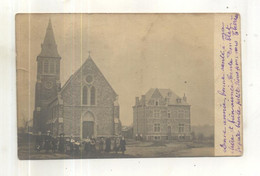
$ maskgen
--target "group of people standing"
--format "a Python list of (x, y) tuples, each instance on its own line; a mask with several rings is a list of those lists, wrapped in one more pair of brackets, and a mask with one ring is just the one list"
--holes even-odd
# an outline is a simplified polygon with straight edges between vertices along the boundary
[(136, 134), (135, 139), (137, 141), (143, 141), (144, 139), (142, 134)]
[(90, 138), (88, 137), (82, 141), (75, 139), (77, 138), (69, 137), (65, 137), (63, 133), (58, 137), (53, 137), (50, 132), (48, 130), (46, 135), (42, 135), (40, 132), (36, 137), (35, 142), (35, 149), (38, 153), (39, 152), (44, 149), (46, 153), (47, 152), (52, 151), (53, 153), (57, 152), (70, 154), (72, 155), (76, 155), (81, 153), (80, 151), (84, 150), (84, 151), (87, 155), (92, 154), (96, 154), (98, 151), (99, 153), (106, 152), (106, 153), (115, 152), (115, 153), (122, 152), (123, 155), (124, 154), (126, 150), (126, 142), (124, 138), (125, 137), (100, 137), (96, 138), (92, 137)]
[(94, 138), (91, 138), (87, 137), (87, 138), (84, 142), (84, 149), (88, 155), (89, 152), (95, 152), (97, 151), (102, 152), (106, 152), (108, 153), (114, 151), (115, 153), (122, 152), (123, 155), (126, 150), (126, 142), (124, 138), (125, 137), (109, 137), (105, 138), (103, 137), (99, 138), (98, 137), (96, 141)]
[(54, 153), (58, 151), (60, 152), (64, 152), (66, 148), (66, 146), (65, 148), (66, 142), (64, 136), (64, 134), (60, 134), (60, 137), (58, 138), (51, 135), (50, 131), (47, 131), (47, 134), (41, 134), (41, 132), (38, 133), (35, 138), (35, 150), (38, 152), (42, 151), (40, 150), (45, 150), (46, 153), (50, 151), (50, 150)]

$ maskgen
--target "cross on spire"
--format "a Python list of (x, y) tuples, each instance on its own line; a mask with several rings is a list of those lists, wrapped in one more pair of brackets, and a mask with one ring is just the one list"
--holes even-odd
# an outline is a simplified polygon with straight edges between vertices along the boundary
[(89, 49), (88, 54), (88, 58), (91, 58), (91, 51)]
[(49, 25), (51, 25), (51, 18), (49, 16)]
[(49, 18), (48, 26), (47, 27), (44, 40), (41, 46), (42, 50), (41, 51), (40, 56), (45, 57), (60, 57), (57, 50), (57, 46), (55, 40), (54, 34), (52, 26), (51, 18)]

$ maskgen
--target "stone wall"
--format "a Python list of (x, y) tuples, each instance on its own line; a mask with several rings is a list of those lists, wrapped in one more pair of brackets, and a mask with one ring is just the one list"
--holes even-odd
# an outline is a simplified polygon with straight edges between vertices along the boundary
[[(152, 140), (154, 136), (158, 136), (162, 137), (159, 139), (165, 139), (169, 137), (178, 139), (177, 138), (181, 135), (187, 136), (189, 137), (191, 132), (190, 129), (190, 107), (189, 105), (185, 106), (177, 106), (170, 105), (172, 106), (138, 106), (138, 109), (136, 105), (133, 108), (134, 124), (133, 122), (134, 130), (134, 135), (139, 134), (141, 134)], [(160, 124), (160, 131), (156, 132), (154, 129), (154, 124)], [(184, 131), (180, 133), (179, 130), (179, 124), (183, 124), (184, 126)], [(159, 111), (159, 115), (155, 115), (155, 111)]]
[(63, 117), (64, 131), (65, 135), (71, 136), (69, 135), (71, 135), (79, 137), (81, 136), (81, 131), (82, 119), (84, 115), (88, 112), (92, 113), (94, 117), (95, 121), (95, 127), (94, 132), (95, 130), (95, 136), (109, 135), (113, 135), (114, 131), (114, 129), (113, 108), (105, 107), (81, 107), (69, 106), (65, 106), (64, 109)]
[[(114, 116), (119, 116), (119, 109), (116, 111), (114, 111), (114, 102), (116, 99), (116, 94), (92, 60), (93, 59), (88, 59), (83, 65), (81, 69), (76, 72), (64, 88), (63, 88), (61, 93), (63, 101), (63, 115), (64, 131), (65, 135), (81, 136), (81, 132), (82, 118), (86, 112), (90, 112), (93, 114), (95, 121), (94, 131), (95, 136), (110, 135), (114, 135)], [(94, 105), (87, 104), (87, 105), (82, 104), (82, 90), (85, 85), (90, 89), (94, 85), (96, 92), (96, 104)], [(94, 81), (88, 82), (86, 81), (86, 77), (90, 74)]]

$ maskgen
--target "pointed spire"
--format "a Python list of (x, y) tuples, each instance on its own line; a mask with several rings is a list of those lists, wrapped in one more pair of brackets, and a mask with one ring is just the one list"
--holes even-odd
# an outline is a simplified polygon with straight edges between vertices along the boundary
[(47, 30), (52, 30), (52, 25), (51, 18), (49, 18), (49, 20)]
[(44, 40), (41, 46), (42, 49), (40, 55), (38, 56), (47, 57), (60, 57), (57, 50), (57, 46), (56, 44), (53, 30), (52, 25), (51, 19), (49, 17), (49, 21)]

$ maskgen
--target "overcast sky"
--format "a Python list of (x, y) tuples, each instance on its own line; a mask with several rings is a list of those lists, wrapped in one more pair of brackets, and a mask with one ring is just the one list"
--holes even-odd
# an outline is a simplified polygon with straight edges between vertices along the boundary
[(132, 125), (133, 117), (132, 107), (135, 102), (135, 97), (144, 94), (151, 88), (171, 88), (177, 95), (181, 96), (185, 93), (191, 108), (191, 121), (192, 125), (214, 124), (214, 82), (213, 61), (214, 57), (213, 53), (214, 15), (198, 14), (194, 15), (190, 14), (99, 14), (83, 15), (79, 14), (75, 15), (69, 14), (36, 14), (32, 15), (18, 15), (16, 18), (16, 35), (18, 94), (18, 120), (19, 124), (25, 119), (29, 119), (33, 117), (36, 76), (36, 59), (41, 50), (41, 43), (43, 42), (49, 19), (51, 17), (56, 42), (58, 47), (58, 51), (61, 57), (61, 82), (63, 86), (66, 81), (81, 65), (88, 58), (88, 51), (91, 50), (91, 57), (119, 96), (120, 110), (120, 118), (123, 125)]

